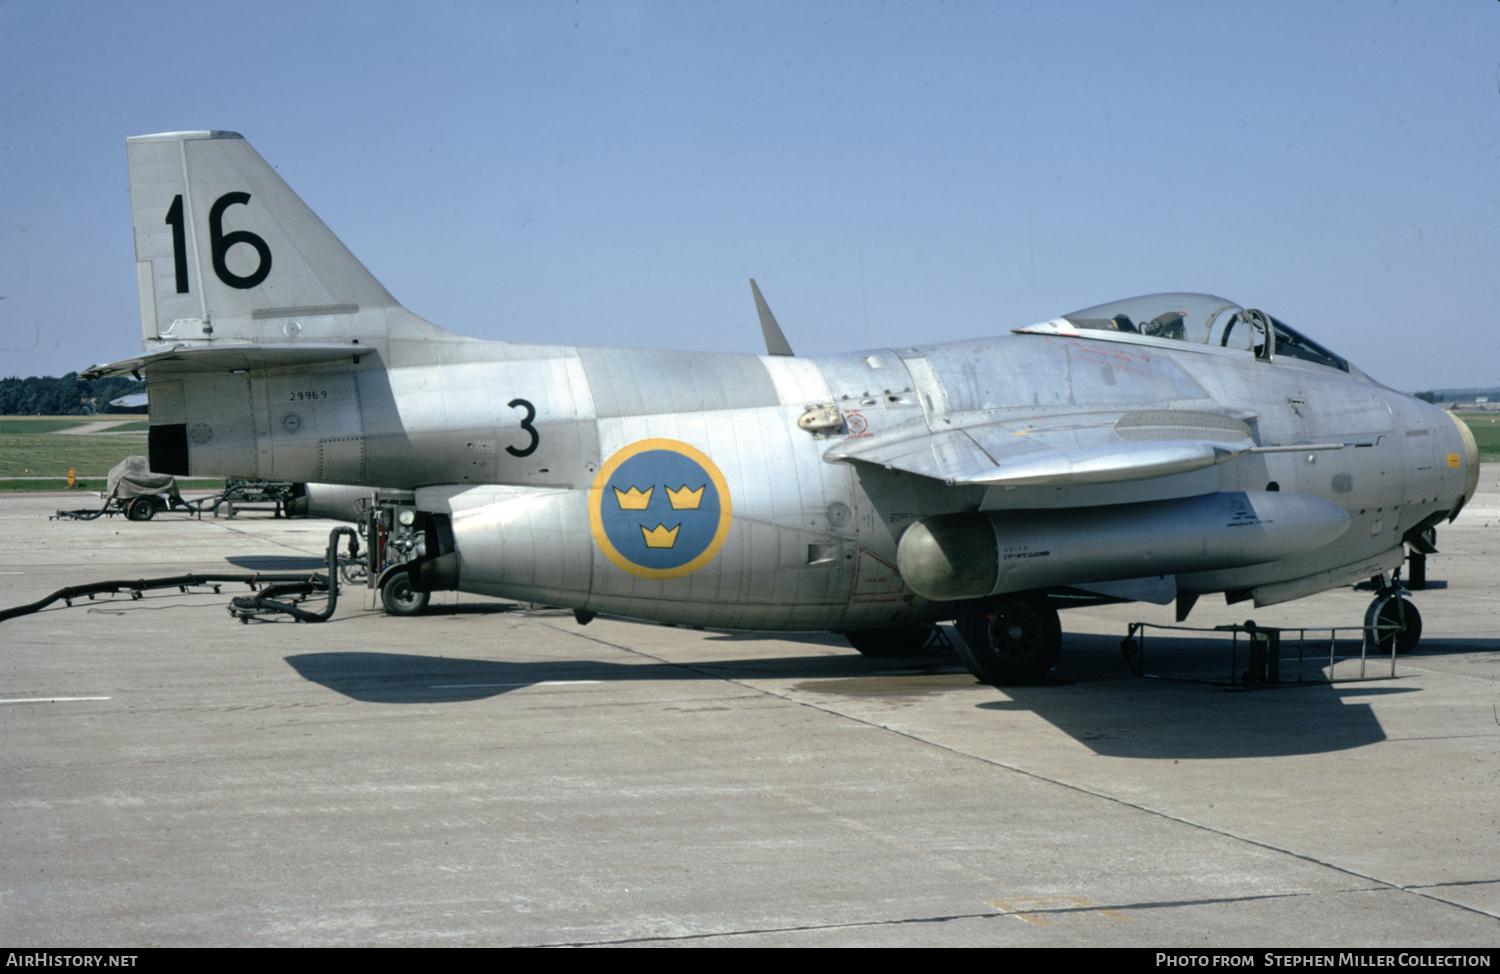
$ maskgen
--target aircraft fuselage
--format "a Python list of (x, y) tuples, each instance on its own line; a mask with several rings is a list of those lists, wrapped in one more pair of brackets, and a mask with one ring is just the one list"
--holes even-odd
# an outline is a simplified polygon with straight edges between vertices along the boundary
[[(1403, 535), (1462, 498), (1466, 473), (1447, 460), (1465, 449), (1448, 414), (1355, 375), (1293, 360), (1264, 361), (1245, 351), (1135, 336), (1018, 334), (983, 340), (802, 358), (393, 338), (359, 360), (281, 373), (185, 374), (152, 384), (153, 427), (181, 419), (188, 473), (411, 488), (421, 509), (450, 517), (462, 590), (684, 624), (790, 630), (869, 628), (943, 616), (945, 606), (913, 591), (896, 570), (899, 537), (918, 518), (966, 512), (1036, 512), (1104, 508), (1231, 492), (1275, 491), (1325, 499), (1348, 511), (1348, 529), (1315, 550), (1248, 565), (1175, 573), (1178, 592), (1247, 591), (1346, 567), (1355, 579), (1399, 564)], [(1367, 442), (1361, 449), (1259, 453), (1190, 471), (1125, 482), (953, 485), (870, 462), (829, 462), (829, 449), (913, 430), (938, 431), (1004, 422), (1016, 437), (1061, 433), (1122, 411), (1231, 414), (1248, 420), (1258, 446)], [(1066, 565), (1068, 546), (1085, 553), (1100, 540), (1093, 530), (1057, 540), (1032, 559)], [(798, 426), (811, 407), (835, 406), (841, 423), (826, 431)], [(669, 491), (706, 487), (715, 506), (674, 507)], [(213, 401), (213, 415), (194, 423), (177, 403)], [(1074, 571), (1069, 583), (1118, 580), (1120, 567), (1095, 578)]]

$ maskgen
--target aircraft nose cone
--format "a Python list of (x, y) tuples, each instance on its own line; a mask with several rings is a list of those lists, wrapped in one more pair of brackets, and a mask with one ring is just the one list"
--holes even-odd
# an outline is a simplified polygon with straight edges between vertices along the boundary
[(1445, 414), (1457, 429), (1462, 451), (1462, 459), (1467, 475), (1463, 498), (1460, 507), (1472, 498), (1477, 488), (1480, 464), (1478, 447), (1473, 433), (1465, 423), (1452, 413), (1444, 410)]

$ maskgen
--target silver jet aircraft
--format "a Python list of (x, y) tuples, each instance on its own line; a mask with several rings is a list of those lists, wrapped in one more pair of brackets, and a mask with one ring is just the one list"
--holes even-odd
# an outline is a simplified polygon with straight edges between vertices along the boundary
[(145, 354), (86, 374), (143, 374), (150, 388), (150, 467), (158, 472), (412, 489), (426, 553), (403, 569), (418, 590), (451, 589), (669, 623), (736, 629), (840, 632), (872, 656), (913, 650), (930, 622), (957, 619), (966, 664), (986, 682), (1034, 680), (1052, 667), (1062, 642), (1057, 607), (1084, 600), (1176, 601), (1180, 619), (1204, 593), (1269, 605), (1378, 575), (1385, 582), (1371, 613), (1407, 625), (1402, 648), (1415, 641), (1419, 622), (1388, 576), (1435, 523), (1455, 516), (1477, 486), (1477, 447), (1467, 429), (1443, 411), (1379, 385), (1343, 359), (1264, 312), (1205, 294), (1156, 294), (1086, 309), (990, 339), (876, 349), (818, 358), (795, 357), (756, 290), (769, 356), (484, 342), (442, 330), (404, 309), (238, 134), (207, 130), (136, 137), (127, 141)]

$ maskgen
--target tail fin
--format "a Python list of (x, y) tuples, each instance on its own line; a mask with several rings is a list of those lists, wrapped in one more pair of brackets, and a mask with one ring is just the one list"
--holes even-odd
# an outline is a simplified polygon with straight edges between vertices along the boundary
[(167, 344), (351, 339), (372, 331), (384, 334), (384, 314), (377, 312), (379, 323), (359, 311), (398, 308), (399, 304), (240, 135), (231, 132), (207, 131), (148, 135), (127, 139), (143, 341), (148, 352)]

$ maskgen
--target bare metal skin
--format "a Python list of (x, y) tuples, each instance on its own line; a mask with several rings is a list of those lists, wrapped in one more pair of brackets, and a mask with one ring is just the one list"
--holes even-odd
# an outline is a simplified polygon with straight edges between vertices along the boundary
[(414, 490), (428, 542), (412, 582), (663, 622), (762, 630), (894, 630), (957, 616), (970, 646), (965, 658), (983, 679), (1035, 678), (1056, 658), (1056, 594), (1177, 601), (1182, 614), (1204, 593), (1273, 604), (1390, 571), (1402, 564), (1405, 544), (1461, 509), (1478, 482), (1477, 448), (1467, 430), (1441, 410), (1388, 389), (1268, 314), (1205, 294), (1165, 294), (1114, 302), (988, 339), (798, 359), (755, 290), (770, 356), (480, 342), (438, 328), (401, 307), (242, 138), (231, 133), (197, 131), (131, 138), (128, 147), (145, 354), (84, 375), (142, 373), (150, 386), (152, 469), (163, 472)]

